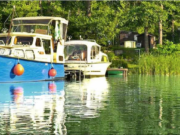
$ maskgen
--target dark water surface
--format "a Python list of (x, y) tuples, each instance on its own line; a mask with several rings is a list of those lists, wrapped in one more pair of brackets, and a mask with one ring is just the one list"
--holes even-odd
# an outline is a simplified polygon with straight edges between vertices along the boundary
[(136, 134), (138, 135), (143, 134), (180, 134), (180, 77), (176, 76), (145, 76), (133, 75), (126, 78), (119, 76), (114, 76), (85, 79), (80, 82), (76, 81), (41, 82), (17, 83), (0, 83), (0, 134), (11, 134), (44, 135), (52, 134), (59, 135), (120, 135), (125, 134), (129, 135)]

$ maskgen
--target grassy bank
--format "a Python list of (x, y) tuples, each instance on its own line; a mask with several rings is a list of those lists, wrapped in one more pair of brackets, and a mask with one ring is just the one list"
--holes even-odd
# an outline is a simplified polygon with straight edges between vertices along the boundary
[(144, 54), (142, 54), (138, 62), (139, 69), (139, 73), (142, 74), (151, 74), (168, 75), (180, 75), (180, 59), (178, 54), (162, 55), (163, 54), (159, 55), (155, 55), (149, 54), (150, 55)]
[[(161, 75), (180, 75), (180, 44), (174, 44), (173, 42), (166, 40), (163, 45), (157, 45), (155, 49), (150, 49), (150, 53), (148, 54), (147, 55), (141, 47), (140, 52), (140, 58), (136, 48), (124, 48), (116, 46), (114, 47), (108, 47), (105, 52), (108, 55), (109, 59), (112, 63), (110, 67), (113, 68), (120, 68), (118, 67), (128, 68), (131, 73), (148, 74), (156, 75), (154, 74)], [(117, 50), (121, 50), (122, 53), (118, 55), (114, 55)]]

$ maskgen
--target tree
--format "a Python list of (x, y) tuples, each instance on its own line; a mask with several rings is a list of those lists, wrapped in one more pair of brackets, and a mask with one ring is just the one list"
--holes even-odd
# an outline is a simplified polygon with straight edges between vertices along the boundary
[(166, 32), (167, 38), (168, 40), (172, 40), (174, 42), (178, 42), (179, 44), (179, 37), (178, 40), (175, 40), (176, 34), (177, 36), (176, 32), (178, 32), (177, 29), (179, 26), (180, 28), (180, 9), (178, 7), (180, 6), (180, 2), (178, 1), (172, 1), (170, 2), (165, 2), (163, 3), (164, 7), (164, 10), (166, 10), (168, 18), (166, 22), (165, 21), (164, 25), (166, 28), (164, 30), (165, 34)]
[(38, 16), (38, 11), (40, 10), (39, 3), (38, 1), (8, 1), (6, 6), (4, 7), (3, 11), (5, 15), (9, 15), (12, 11), (14, 5), (15, 7), (15, 11), (16, 9), (17, 14), (19, 17), (34, 16)]
[(51, 16), (64, 17), (65, 14), (67, 14), (67, 11), (64, 10), (62, 5), (61, 2), (62, 1), (42, 1), (42, 12), (43, 14), (41, 15), (47, 16)]
[[(74, 6), (71, 6), (74, 8), (71, 8), (71, 13), (69, 25), (68, 34), (71, 34), (73, 38), (77, 39), (80, 35), (84, 38), (93, 39), (97, 40), (98, 43), (106, 45), (108, 40), (112, 40), (115, 35), (119, 32), (118, 24), (119, 20), (118, 20), (121, 14), (121, 9), (114, 9), (109, 3), (104, 1), (102, 2), (91, 1), (90, 5), (88, 6), (88, 14), (87, 11), (87, 6), (83, 6), (83, 5), (87, 5), (83, 2), (73, 2)], [(91, 10), (89, 12), (89, 6), (91, 7)]]
[[(159, 19), (160, 17), (159, 22), (159, 44), (163, 45), (162, 44), (162, 38), (163, 34), (162, 29), (162, 20), (160, 16)], [(163, 6), (161, 2), (161, 8), (163, 11)]]
[(132, 6), (130, 10), (129, 9), (128, 18), (129, 19), (128, 21), (134, 26), (129, 26), (132, 27), (136, 28), (143, 27), (144, 29), (145, 37), (145, 50), (148, 54), (149, 51), (148, 34), (149, 29), (154, 29), (156, 25), (159, 21), (159, 17), (161, 16), (161, 19), (164, 20), (166, 19), (165, 16), (162, 16), (165, 14), (162, 9), (163, 8), (159, 8), (159, 6), (157, 2), (138, 2), (136, 5)]

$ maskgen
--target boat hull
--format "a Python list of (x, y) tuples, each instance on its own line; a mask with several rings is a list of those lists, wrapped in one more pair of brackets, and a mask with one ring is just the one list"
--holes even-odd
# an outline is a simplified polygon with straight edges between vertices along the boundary
[(123, 71), (115, 70), (108, 70), (107, 73), (109, 75), (123, 75)]
[[(49, 80), (59, 78), (63, 78), (64, 76), (64, 65), (61, 63), (53, 63), (53, 64), (46, 62), (33, 61), (31, 60), (19, 59), (19, 63), (24, 67), (24, 72), (22, 75), (18, 76), (13, 73), (13, 69), (16, 64), (18, 63), (18, 59), (17, 58), (2, 56), (0, 56), (0, 82), (19, 82), (30, 81), (34, 81)], [(55, 77), (54, 78), (48, 75), (49, 70), (50, 70), (52, 66), (52, 64), (57, 73)]]
[(109, 63), (102, 63), (98, 62), (100, 63), (66, 63), (65, 66), (65, 72), (81, 71), (82, 71), (84, 75), (89, 76), (104, 76), (106, 73), (108, 66), (112, 63), (107, 62)]

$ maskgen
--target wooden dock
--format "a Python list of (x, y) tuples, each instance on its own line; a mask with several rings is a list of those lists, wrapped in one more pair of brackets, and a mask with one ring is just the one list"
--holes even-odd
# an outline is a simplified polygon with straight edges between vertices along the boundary
[(108, 68), (107, 71), (107, 75), (118, 75), (123, 74), (123, 76), (127, 76), (128, 70), (127, 68)]

